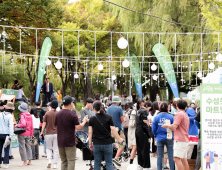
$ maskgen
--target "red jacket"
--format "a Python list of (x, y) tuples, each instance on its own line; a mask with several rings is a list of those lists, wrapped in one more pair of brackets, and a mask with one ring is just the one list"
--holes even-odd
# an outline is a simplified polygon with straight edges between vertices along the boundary
[(33, 136), (33, 122), (31, 114), (28, 112), (24, 112), (20, 114), (20, 121), (18, 125), (16, 126), (21, 128), (24, 127), (26, 128), (26, 132), (20, 134), (20, 135), (29, 136)]

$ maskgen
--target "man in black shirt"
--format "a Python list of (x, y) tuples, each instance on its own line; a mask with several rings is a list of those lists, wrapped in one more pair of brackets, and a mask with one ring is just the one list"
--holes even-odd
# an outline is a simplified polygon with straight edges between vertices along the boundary
[[(40, 107), (40, 102), (37, 102), (35, 103), (37, 110), (40, 120), (40, 123), (43, 123), (43, 116), (45, 115), (45, 111)], [(41, 128), (43, 127), (40, 127), (40, 131), (41, 133)]]
[(136, 103), (136, 96), (135, 91), (132, 96), (133, 100), (133, 103)]

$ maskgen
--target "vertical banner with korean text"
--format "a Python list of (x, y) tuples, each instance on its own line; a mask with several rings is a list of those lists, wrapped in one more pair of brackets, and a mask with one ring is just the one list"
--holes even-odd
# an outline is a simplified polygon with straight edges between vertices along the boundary
[(52, 45), (52, 42), (50, 38), (48, 37), (46, 37), (43, 42), (40, 54), (38, 70), (37, 84), (36, 95), (36, 103), (39, 99), (39, 97), (41, 89), (43, 78), (45, 71), (46, 66), (46, 62), (50, 53)]
[(129, 60), (130, 64), (130, 71), (132, 76), (133, 74), (133, 79), (135, 83), (136, 89), (137, 92), (140, 98), (142, 98), (142, 91), (141, 76), (141, 72), (138, 60), (136, 55), (134, 54), (136, 53), (131, 52), (130, 51), (128, 55), (128, 51), (125, 55), (125, 57)]
[(165, 74), (167, 80), (170, 86), (175, 97), (175, 98), (179, 98), (178, 88), (176, 80), (176, 78), (172, 62), (170, 55), (168, 51), (163, 44), (159, 43), (156, 43), (152, 49), (152, 50), (154, 53), (162, 69), (162, 70)]
[(222, 84), (202, 84), (200, 87), (201, 103), (201, 107), (200, 105), (201, 111), (201, 154), (202, 152), (201, 158), (202, 164), (201, 169), (204, 170), (210, 169), (221, 170), (222, 168), (222, 114)]

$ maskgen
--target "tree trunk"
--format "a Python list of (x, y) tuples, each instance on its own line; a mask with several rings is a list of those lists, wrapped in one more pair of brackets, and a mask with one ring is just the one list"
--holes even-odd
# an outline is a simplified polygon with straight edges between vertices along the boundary
[(67, 84), (66, 82), (62, 81), (62, 96), (66, 96)]
[(30, 82), (29, 88), (30, 92), (30, 104), (32, 107), (33, 103), (34, 101), (35, 103), (34, 99), (35, 101), (34, 96), (36, 95), (32, 94), (33, 92), (33, 84), (34, 84), (31, 80)]
[(75, 97), (75, 84), (73, 79), (71, 79), (71, 97)]

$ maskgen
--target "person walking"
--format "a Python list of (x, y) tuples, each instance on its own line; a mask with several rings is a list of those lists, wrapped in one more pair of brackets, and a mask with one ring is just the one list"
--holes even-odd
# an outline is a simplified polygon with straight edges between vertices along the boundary
[[(4, 107), (4, 111), (1, 111), (0, 114), (0, 169), (3, 162), (5, 170), (6, 169), (9, 168), (9, 157), (10, 141), (13, 135), (14, 135), (13, 130), (13, 118), (12, 113), (15, 108), (13, 103), (9, 102), (7, 104), (2, 107)], [(4, 146), (4, 160), (2, 160), (2, 152)], [(4, 145), (5, 143), (5, 147)]]
[(150, 137), (148, 133), (148, 129), (149, 123), (147, 120), (148, 113), (149, 111), (152, 107), (152, 103), (150, 102), (149, 101), (144, 104), (144, 103), (143, 99), (139, 99), (137, 102), (137, 106), (136, 125), (136, 140), (137, 148), (138, 162), (138, 166), (139, 164), (138, 170), (149, 170), (147, 169), (151, 168), (150, 155), (150, 144), (149, 140)]
[(50, 78), (47, 78), (45, 83), (43, 85), (43, 90), (44, 98), (43, 107), (45, 107), (48, 100), (49, 103), (50, 101), (51, 95), (53, 95), (53, 86), (51, 82), (50, 84)]
[(18, 135), (19, 149), (20, 155), (23, 162), (23, 164), (19, 165), (20, 167), (23, 166), (32, 165), (31, 161), (32, 159), (32, 152), (30, 144), (30, 140), (32, 136), (33, 138), (33, 122), (32, 117), (28, 111), (28, 106), (26, 103), (22, 103), (18, 108), (19, 111), (21, 111), (20, 118), (20, 119), (19, 123), (15, 126), (21, 128), (25, 127), (26, 130), (27, 131)]
[(74, 102), (73, 104), (74, 100), (73, 98), (69, 96), (65, 96), (63, 99), (63, 109), (59, 111), (56, 115), (55, 124), (56, 127), (57, 125), (57, 139), (61, 161), (61, 170), (74, 170), (75, 168), (76, 149), (75, 130), (80, 130), (89, 120), (90, 119), (84, 118), (82, 123), (80, 124), (79, 125), (78, 117), (75, 112), (72, 112), (71, 109), (75, 109)]
[(93, 107), (95, 112), (95, 116), (91, 117), (89, 121), (89, 143), (90, 148), (93, 152), (94, 156), (94, 170), (101, 170), (101, 164), (103, 155), (106, 163), (106, 169), (109, 170), (113, 170), (113, 165), (112, 161), (113, 151), (112, 141), (111, 132), (112, 131), (114, 136), (118, 141), (120, 144), (123, 143), (123, 139), (119, 136), (117, 131), (115, 127), (114, 128), (114, 123), (111, 115), (108, 114), (103, 112), (103, 110), (101, 110), (102, 104), (101, 102), (97, 101), (93, 104)]
[(136, 155), (137, 149), (136, 142), (136, 138), (135, 134), (136, 130), (136, 112), (137, 111), (133, 110), (134, 105), (133, 102), (128, 102), (127, 104), (129, 108), (129, 110), (128, 114), (130, 118), (129, 118), (128, 135), (128, 148), (131, 149), (130, 160), (130, 164), (133, 164), (134, 159)]
[(57, 112), (56, 109), (58, 106), (58, 101), (54, 100), (50, 103), (51, 110), (47, 112), (46, 113), (43, 119), (43, 123), (41, 135), (40, 135), (41, 137), (43, 133), (44, 135), (44, 130), (46, 126), (46, 130), (45, 137), (44, 137), (46, 141), (46, 149), (47, 157), (48, 161), (47, 168), (51, 168), (52, 160), (52, 152), (53, 150), (54, 158), (53, 165), (53, 169), (57, 169), (58, 155), (59, 155), (58, 151), (57, 138), (57, 128), (55, 125), (55, 121)]
[[(38, 142), (39, 140), (39, 133), (40, 123), (40, 119), (38, 115), (37, 108), (32, 108), (30, 112), (30, 113), (32, 117), (33, 122), (34, 136), (37, 140)], [(39, 147), (38, 143), (35, 147), (34, 145), (30, 147), (32, 148), (32, 160), (36, 160), (39, 159)]]
[[(113, 96), (112, 100), (112, 104), (109, 108), (108, 106), (107, 113), (110, 114), (112, 116), (114, 123), (114, 125), (117, 129), (119, 136), (121, 132), (122, 131), (122, 127), (121, 124), (122, 124), (124, 120), (123, 115), (123, 111), (121, 107), (119, 107), (119, 104), (121, 101), (119, 97), (120, 96)], [(119, 157), (123, 151), (125, 147), (119, 148), (121, 147), (119, 147), (116, 154), (115, 159), (114, 157), (113, 161), (116, 165), (121, 166), (121, 164), (118, 160)]]
[[(171, 130), (169, 129), (165, 130), (167, 129), (162, 128), (162, 125), (165, 124), (173, 124), (174, 120), (174, 117), (168, 113), (168, 105), (166, 102), (162, 102), (160, 106), (160, 112), (154, 119), (152, 125), (152, 130), (155, 138), (156, 138), (158, 153), (157, 162), (157, 166), (158, 170), (162, 170), (162, 162), (164, 154), (164, 146), (168, 147), (167, 148), (168, 157), (169, 159), (170, 169), (173, 170), (175, 169), (174, 164), (175, 164), (173, 160), (173, 134)], [(166, 168), (165, 166), (164, 169)]]
[(185, 100), (181, 99), (177, 101), (177, 108), (178, 112), (175, 116), (174, 118), (174, 122), (172, 125), (168, 125), (164, 124), (162, 127), (166, 129), (169, 128), (174, 131), (174, 160), (177, 166), (178, 170), (189, 170), (189, 166), (187, 160), (187, 153), (189, 142), (188, 136), (189, 126), (189, 118), (186, 113), (185, 111), (187, 107), (187, 103)]

